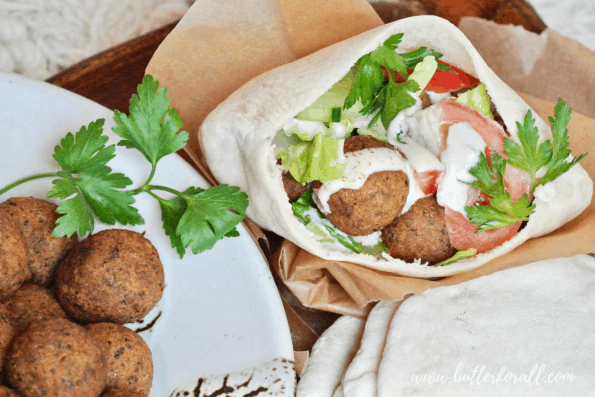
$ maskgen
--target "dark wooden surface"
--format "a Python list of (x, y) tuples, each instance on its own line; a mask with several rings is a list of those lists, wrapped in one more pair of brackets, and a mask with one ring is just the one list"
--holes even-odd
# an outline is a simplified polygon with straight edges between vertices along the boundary
[[(146, 66), (159, 45), (177, 24), (173, 23), (153, 32), (113, 48), (81, 62), (47, 80), (51, 83), (86, 97), (110, 109), (127, 110), (131, 96), (142, 79)], [(371, 4), (385, 23), (415, 15), (437, 15), (445, 18), (456, 24), (462, 16), (474, 16), (492, 20), (499, 23), (521, 25), (532, 32), (541, 33), (546, 27), (533, 8), (522, 0), (370, 0)], [(333, 323), (337, 315), (330, 313), (325, 313), (303, 307), (285, 286), (276, 279), (287, 315), (295, 351), (309, 350), (321, 332)], [(273, 253), (283, 239), (272, 233), (266, 233), (270, 241)], [(180, 151), (181, 155), (188, 160), (186, 154)]]

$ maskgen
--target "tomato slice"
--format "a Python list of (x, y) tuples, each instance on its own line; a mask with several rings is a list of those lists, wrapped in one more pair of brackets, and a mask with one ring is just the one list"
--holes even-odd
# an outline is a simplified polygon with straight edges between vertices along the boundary
[[(486, 143), (485, 153), (489, 164), (492, 150), (504, 156), (504, 138), (506, 134), (504, 130), (498, 123), (467, 105), (450, 100), (445, 100), (440, 103), (440, 114), (439, 118), (441, 139), (445, 143), (449, 126), (461, 122), (468, 123), (482, 138)], [(486, 252), (502, 244), (512, 238), (519, 230), (521, 222), (517, 222), (512, 225), (497, 229), (480, 232), (477, 232), (478, 227), (462, 214), (445, 206), (445, 217), (448, 232), (452, 246), (459, 250), (465, 250), (471, 248), (476, 248), (478, 252)], [(513, 203), (530, 190), (530, 177), (528, 173), (511, 165), (507, 164), (504, 176), (505, 189), (510, 193)], [(474, 203), (481, 205), (487, 205), (487, 196), (479, 194)]]
[(518, 231), (521, 225), (521, 221), (508, 226), (496, 229), (479, 232), (477, 232), (478, 226), (473, 224), (462, 214), (445, 206), (445, 219), (451, 245), (459, 251), (471, 248), (476, 248), (478, 253), (488, 251), (499, 246), (513, 237)]
[[(427, 90), (437, 93), (443, 93), (455, 91), (470, 86), (475, 86), (479, 84), (479, 80), (462, 70), (442, 61), (438, 60), (438, 62), (449, 66), (455, 73), (437, 70), (426, 87)], [(399, 74), (395, 72), (396, 80), (398, 82), (402, 82), (406, 80)], [(414, 69), (408, 69), (407, 73), (412, 74)], [(389, 78), (385, 70), (384, 70), (386, 78)]]
[(438, 62), (449, 66), (455, 73), (437, 70), (425, 89), (437, 93), (444, 93), (458, 90), (470, 86), (475, 86), (479, 84), (479, 80), (476, 78), (460, 69), (448, 64), (445, 62), (438, 60)]

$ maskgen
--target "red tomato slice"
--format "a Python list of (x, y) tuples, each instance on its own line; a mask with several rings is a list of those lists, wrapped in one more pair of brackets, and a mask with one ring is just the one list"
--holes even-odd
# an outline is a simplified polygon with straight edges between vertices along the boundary
[[(504, 155), (504, 138), (506, 134), (504, 130), (498, 123), (484, 115), (480, 112), (466, 105), (450, 100), (445, 100), (440, 103), (441, 114), (439, 118), (441, 138), (445, 142), (449, 126), (456, 123), (463, 122), (468, 123), (482, 138), (486, 143), (486, 156), (489, 163), (492, 151)], [(519, 230), (521, 222), (502, 228), (480, 232), (476, 232), (479, 227), (473, 224), (462, 214), (445, 206), (445, 216), (447, 228), (452, 246), (459, 250), (465, 250), (471, 248), (476, 248), (478, 252), (488, 251), (511, 239)], [(530, 176), (526, 172), (507, 164), (504, 177), (505, 188), (510, 193), (513, 203), (530, 190)], [(485, 205), (485, 199), (477, 197), (477, 202)]]
[(442, 100), (440, 104), (441, 113), (439, 119), (439, 123), (441, 124), (440, 133), (445, 134), (447, 130), (442, 127), (442, 124), (450, 125), (461, 122), (468, 123), (484, 140), (490, 152), (493, 151), (503, 154), (504, 150), (504, 137), (507, 135), (501, 125), (470, 106), (451, 100)]
[(476, 248), (478, 253), (488, 251), (498, 246), (511, 239), (518, 231), (522, 222), (517, 222), (512, 225), (501, 228), (476, 233), (478, 226), (474, 225), (462, 214), (445, 206), (445, 214), (446, 224), (450, 239), (451, 245), (458, 250), (466, 250), (470, 248)]
[(437, 182), (438, 178), (442, 176), (443, 171), (439, 170), (429, 170), (431, 171), (420, 172), (414, 171), (414, 176), (419, 184), (421, 189), (424, 194), (432, 194), (436, 193), (437, 189)]
[(458, 90), (470, 86), (479, 84), (479, 80), (460, 69), (448, 64), (445, 62), (438, 60), (438, 62), (449, 66), (455, 73), (437, 70), (425, 89), (437, 93), (444, 93)]
[[(475, 86), (479, 84), (479, 80), (462, 70), (442, 61), (438, 60), (438, 62), (449, 66), (455, 73), (437, 70), (428, 84), (425, 89), (437, 93), (443, 93), (455, 91), (470, 86)], [(402, 82), (406, 80), (399, 74), (395, 72), (396, 82)], [(408, 69), (406, 73), (412, 74), (414, 69)], [(384, 69), (385, 77), (388, 78), (388, 75)]]

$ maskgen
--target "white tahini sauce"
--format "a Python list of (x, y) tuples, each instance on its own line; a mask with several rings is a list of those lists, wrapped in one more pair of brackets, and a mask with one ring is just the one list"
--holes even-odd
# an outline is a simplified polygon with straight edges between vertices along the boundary
[(401, 134), (401, 136), (409, 132), (409, 119), (416, 113), (422, 110), (422, 102), (419, 96), (413, 93), (409, 92), (409, 94), (416, 100), (415, 104), (411, 106), (400, 111), (396, 116), (391, 122), (388, 128), (387, 133), (387, 142), (394, 146), (397, 142), (397, 135)]
[(439, 132), (439, 118), (441, 110), (438, 103), (417, 112), (407, 120), (409, 127), (409, 136), (436, 156), (439, 156), (441, 151), (441, 140)]
[(442, 153), (441, 160), (445, 167), (445, 173), (442, 182), (438, 187), (437, 196), (437, 201), (439, 205), (448, 207), (465, 215), (464, 208), (467, 202), (469, 186), (461, 181), (472, 182), (476, 179), (468, 171), (479, 162), (479, 154), (485, 150), (486, 144), (479, 134), (467, 123), (457, 123), (450, 126), (446, 143), (447, 147)]
[(340, 123), (334, 122), (333, 121), (332, 126), (334, 133), (332, 134), (332, 138), (343, 139), (345, 139), (348, 130), (348, 126)]
[(324, 182), (320, 188), (314, 190), (314, 200), (322, 212), (327, 214), (331, 212), (328, 202), (331, 195), (342, 189), (352, 189), (356, 190), (362, 187), (366, 180), (371, 174), (382, 171), (405, 171), (406, 163), (401, 155), (396, 150), (380, 147), (382, 148), (365, 149), (344, 154), (347, 160), (346, 167), (343, 176), (339, 179)]
[(294, 118), (284, 125), (283, 130), (287, 132), (292, 130), (297, 129), (300, 134), (306, 134), (310, 136), (320, 133), (325, 134), (328, 128), (322, 122), (318, 121), (301, 120)]
[(360, 236), (353, 236), (353, 239), (359, 243), (365, 246), (374, 246), (380, 242), (381, 242), (381, 231), (377, 231), (368, 235)]
[(426, 89), (426, 93), (427, 93), (431, 103), (433, 104), (437, 104), (443, 100), (449, 98), (453, 98), (450, 92), (442, 93), (437, 93), (427, 90)]

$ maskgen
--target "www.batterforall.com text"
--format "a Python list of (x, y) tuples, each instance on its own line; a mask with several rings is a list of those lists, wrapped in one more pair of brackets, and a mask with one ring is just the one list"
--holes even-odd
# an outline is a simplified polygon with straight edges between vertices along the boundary
[(544, 384), (548, 384), (562, 382), (572, 382), (576, 379), (572, 373), (552, 372), (546, 372), (545, 364), (539, 365), (535, 364), (528, 373), (515, 373), (508, 370), (504, 365), (498, 373), (493, 373), (486, 370), (485, 366), (481, 366), (477, 365), (472, 371), (465, 371), (463, 363), (459, 363), (453, 375), (438, 374), (412, 375), (411, 379), (411, 383), (418, 384), (444, 384), (461, 383), (465, 382), (474, 385), (490, 384), (497, 387), (504, 383), (515, 384), (524, 384), (538, 386)]

